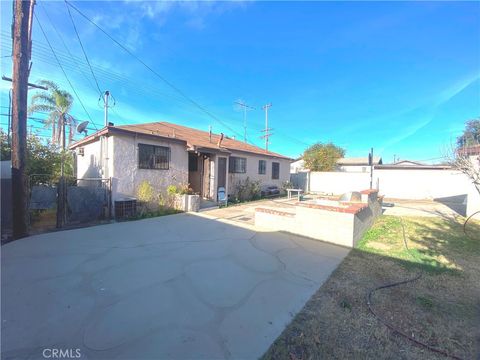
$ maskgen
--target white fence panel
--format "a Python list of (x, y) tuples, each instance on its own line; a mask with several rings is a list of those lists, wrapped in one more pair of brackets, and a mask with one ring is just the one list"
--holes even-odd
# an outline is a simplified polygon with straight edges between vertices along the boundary
[(374, 179), (378, 178), (380, 191), (385, 197), (404, 199), (432, 199), (449, 197), (467, 194), (471, 185), (466, 176), (457, 171), (451, 170), (406, 169), (376, 169), (374, 172)]
[[(342, 194), (349, 191), (358, 191), (370, 188), (370, 173), (336, 172), (310, 172), (310, 192), (318, 192), (338, 194)], [(376, 185), (374, 182), (374, 188)]]

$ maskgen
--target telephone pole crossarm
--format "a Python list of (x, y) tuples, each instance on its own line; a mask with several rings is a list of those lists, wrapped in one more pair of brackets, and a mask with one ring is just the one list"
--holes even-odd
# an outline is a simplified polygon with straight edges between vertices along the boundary
[[(28, 83), (28, 85), (29, 87), (44, 90), (48, 90), (48, 88), (44, 86), (39, 85), (30, 83)], [(2, 80), (11, 82), (13, 81), (12, 78), (6, 77), (7, 76), (2, 76)]]

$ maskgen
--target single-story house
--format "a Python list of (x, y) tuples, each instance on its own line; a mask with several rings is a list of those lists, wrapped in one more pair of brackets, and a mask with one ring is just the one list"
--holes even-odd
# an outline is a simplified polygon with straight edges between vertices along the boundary
[(449, 164), (425, 164), (420, 162), (408, 160), (403, 160), (390, 164), (379, 164), (375, 165), (375, 169), (379, 169), (402, 170), (406, 170), (410, 169), (415, 170), (448, 170), (452, 168)]
[(262, 186), (282, 186), (289, 178), (290, 158), (222, 135), (166, 122), (154, 122), (141, 124), (118, 126), (108, 126), (72, 144), (69, 149), (74, 150), (77, 178), (112, 178), (112, 200), (136, 196), (139, 185), (146, 179), (158, 193), (164, 193), (169, 185), (188, 185), (204, 198), (217, 201), (218, 188), (223, 187), (228, 195), (234, 195), (237, 182), (248, 177), (252, 180), (259, 180)]
[[(350, 158), (342, 158), (337, 161), (337, 171), (350, 172), (370, 172), (369, 157), (352, 157)], [(373, 166), (380, 165), (383, 163), (382, 158), (377, 156), (373, 156), (373, 160), (372, 162)]]
[[(335, 171), (350, 172), (370, 172), (369, 157), (358, 157), (356, 158), (342, 158), (337, 160), (337, 166)], [(308, 172), (310, 170), (305, 167), (304, 160), (301, 158), (299, 158), (290, 164), (290, 173)], [(373, 165), (382, 165), (382, 158), (374, 156), (373, 159)]]

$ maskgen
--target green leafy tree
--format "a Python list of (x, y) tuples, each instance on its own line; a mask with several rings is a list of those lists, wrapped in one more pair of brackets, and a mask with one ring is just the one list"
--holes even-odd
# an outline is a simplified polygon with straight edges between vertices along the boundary
[(332, 171), (335, 169), (337, 160), (341, 158), (345, 155), (345, 150), (342, 148), (337, 146), (332, 143), (316, 143), (305, 150), (303, 156), (304, 163), (305, 163), (304, 167), (313, 171)]
[(465, 128), (462, 135), (457, 138), (457, 146), (458, 148), (471, 146), (480, 144), (480, 118), (476, 119), (470, 120), (465, 123)]
[[(44, 175), (41, 177), (32, 178), (33, 182), (40, 181), (56, 181), (60, 178), (62, 157), (63, 157), (65, 166), (65, 176), (73, 176), (73, 156), (70, 152), (66, 151), (65, 152), (59, 151), (57, 147), (49, 141), (43, 141), (40, 137), (35, 134), (32, 134), (27, 137), (26, 162), (26, 176), (37, 175)], [(7, 134), (2, 130), (0, 130), (1, 148), (1, 154), (2, 160), (10, 160), (10, 147), (7, 140)]]
[(8, 139), (7, 135), (4, 131), (0, 129), (0, 140), (1, 160), (10, 160), (11, 158), (11, 148)]
[(53, 144), (61, 144), (63, 136), (62, 131), (64, 122), (65, 124), (65, 128), (69, 128), (68, 143), (70, 143), (73, 139), (77, 122), (77, 121), (70, 113), (73, 102), (73, 97), (67, 91), (60, 89), (56, 83), (46, 80), (40, 80), (38, 84), (45, 86), (49, 89), (37, 92), (33, 97), (32, 95), (31, 104), (28, 109), (29, 114), (36, 112), (48, 112), (48, 118), (45, 122), (45, 127), (51, 127), (52, 131), (52, 135), (51, 139)]

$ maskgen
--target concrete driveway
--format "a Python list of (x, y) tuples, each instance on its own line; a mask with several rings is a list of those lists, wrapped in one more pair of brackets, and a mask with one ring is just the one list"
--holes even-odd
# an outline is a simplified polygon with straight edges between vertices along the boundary
[(215, 359), (219, 358), (254, 359), (262, 354), (346, 255), (349, 249), (282, 233), (265, 233), (197, 215), (181, 214), (165, 217), (38, 235), (10, 243), (2, 247), (2, 359), (42, 359), (44, 355), (52, 357), (52, 350), (67, 351), (81, 359)]

